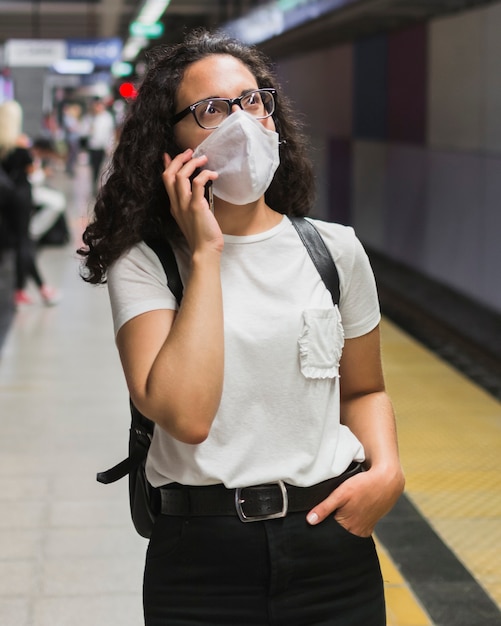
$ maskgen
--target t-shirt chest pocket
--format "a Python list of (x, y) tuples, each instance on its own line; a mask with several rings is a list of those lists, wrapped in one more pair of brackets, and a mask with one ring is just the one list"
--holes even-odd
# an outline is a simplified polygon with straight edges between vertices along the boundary
[(300, 367), (302, 374), (307, 378), (316, 379), (333, 378), (339, 376), (339, 366), (344, 343), (344, 333), (339, 310), (337, 306), (329, 309), (308, 309), (303, 311), (301, 323), (301, 332), (298, 340)]

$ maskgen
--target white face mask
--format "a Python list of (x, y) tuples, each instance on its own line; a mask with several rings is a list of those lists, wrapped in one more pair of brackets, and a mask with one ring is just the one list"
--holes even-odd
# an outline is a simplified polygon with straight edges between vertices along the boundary
[(242, 205), (254, 202), (260, 198), (268, 188), (279, 165), (278, 140), (278, 133), (268, 130), (257, 120), (244, 111), (240, 110), (233, 113), (194, 150), (194, 157), (205, 155), (209, 158), (205, 168), (218, 172), (219, 176), (213, 183), (213, 195), (233, 204)]

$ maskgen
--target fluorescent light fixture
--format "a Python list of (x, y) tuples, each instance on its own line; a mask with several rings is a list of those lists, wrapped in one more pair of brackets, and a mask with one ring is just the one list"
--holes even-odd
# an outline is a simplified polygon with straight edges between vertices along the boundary
[(170, 3), (171, 0), (145, 0), (145, 1), (139, 13), (136, 21), (138, 21), (147, 24), (155, 24), (162, 16)]
[[(145, 25), (155, 25), (162, 16), (169, 5), (171, 0), (144, 0), (142, 7), (135, 21)], [(142, 36), (130, 36), (126, 42), (122, 51), (121, 59), (126, 62), (135, 60), (143, 48), (147, 46), (148, 42), (146, 37)]]
[(147, 39), (144, 37), (130, 37), (126, 42), (124, 47), (122, 51), (122, 61), (133, 61), (137, 57), (139, 53), (147, 44)]
[[(144, 0), (143, 4), (136, 19), (131, 23), (138, 25), (138, 23), (156, 28), (164, 26), (156, 23), (162, 16), (172, 0)], [(122, 51), (121, 60), (125, 62), (132, 61), (136, 59), (143, 48), (147, 47), (148, 43), (147, 37), (140, 33), (139, 27), (136, 35), (131, 35), (127, 40)]]
[(56, 62), (51, 66), (57, 73), (62, 74), (78, 74), (80, 75), (91, 74), (94, 70), (95, 65), (91, 60), (79, 59), (64, 59)]

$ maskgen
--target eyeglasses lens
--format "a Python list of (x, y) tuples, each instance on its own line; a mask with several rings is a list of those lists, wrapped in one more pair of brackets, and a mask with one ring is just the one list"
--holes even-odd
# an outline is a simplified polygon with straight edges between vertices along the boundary
[[(223, 99), (209, 99), (199, 103), (193, 111), (199, 124), (206, 129), (215, 129), (229, 116), (231, 109), (229, 102)], [(254, 91), (241, 98), (240, 101), (242, 109), (257, 119), (265, 119), (274, 113), (274, 98), (272, 93), (265, 91)]]
[(249, 94), (242, 99), (241, 104), (243, 109), (250, 114), (259, 119), (265, 118), (272, 114), (274, 109), (274, 101), (273, 96), (270, 92), (264, 91), (256, 91)]
[(198, 105), (194, 110), (195, 115), (199, 123), (203, 128), (210, 129), (217, 128), (229, 114), (229, 107), (227, 102), (223, 100), (220, 101), (216, 100), (207, 100), (198, 104)]

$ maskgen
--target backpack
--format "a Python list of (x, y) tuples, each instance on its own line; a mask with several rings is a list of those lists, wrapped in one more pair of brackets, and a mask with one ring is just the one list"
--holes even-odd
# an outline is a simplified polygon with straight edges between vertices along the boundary
[[(160, 500), (159, 491), (151, 486), (146, 477), (145, 470), (146, 458), (153, 435), (154, 423), (140, 413), (130, 399), (131, 421), (129, 436), (128, 457), (113, 467), (97, 474), (97, 481), (106, 484), (112, 483), (129, 474), (129, 501), (132, 520), (136, 530), (142, 537), (149, 538), (156, 518), (160, 509)], [(323, 281), (331, 294), (334, 306), (339, 303), (339, 279), (334, 261), (321, 236), (313, 224), (303, 218), (291, 217), (290, 219), (309, 254)], [(180, 305), (183, 293), (183, 287), (173, 250), (165, 240), (146, 240), (147, 245), (152, 248), (159, 258), (166, 274), (168, 285)]]

